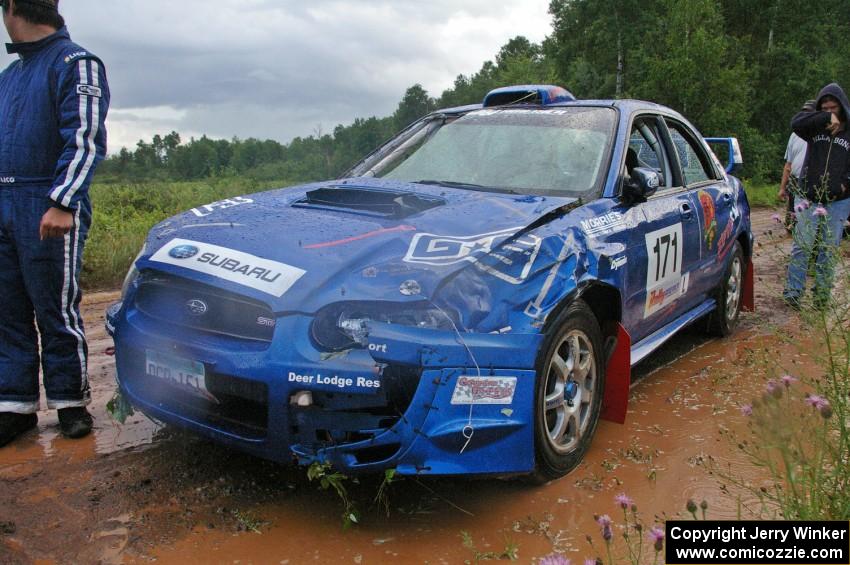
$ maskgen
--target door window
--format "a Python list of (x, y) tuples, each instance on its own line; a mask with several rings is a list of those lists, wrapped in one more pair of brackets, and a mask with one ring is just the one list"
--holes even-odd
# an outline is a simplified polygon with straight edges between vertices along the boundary
[(702, 148), (696, 144), (689, 136), (685, 134), (680, 124), (668, 121), (671, 139), (679, 160), (685, 186), (696, 184), (716, 179), (708, 157)]
[(636, 167), (648, 168), (660, 174), (662, 187), (670, 187), (672, 178), (670, 166), (658, 127), (657, 117), (645, 116), (635, 120), (630, 134), (625, 163), (624, 178), (629, 178)]

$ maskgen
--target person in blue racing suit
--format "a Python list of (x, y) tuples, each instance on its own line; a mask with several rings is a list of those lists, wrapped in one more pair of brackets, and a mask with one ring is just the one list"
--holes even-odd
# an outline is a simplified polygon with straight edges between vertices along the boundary
[(55, 0), (0, 0), (5, 27), (11, 40), (6, 51), (19, 57), (0, 74), (0, 302), (0, 446), (36, 425), (39, 402), (38, 372), (41, 365), (48, 407), (57, 409), (62, 433), (68, 437), (83, 437), (91, 431), (92, 419), (86, 408), (91, 399), (87, 375), (87, 346), (79, 310), (80, 295), (79, 276), (84, 245), (92, 216), (88, 188), (96, 164), (105, 155), (106, 135), (104, 127), (109, 101), (109, 91), (102, 61), (88, 51), (72, 42)]

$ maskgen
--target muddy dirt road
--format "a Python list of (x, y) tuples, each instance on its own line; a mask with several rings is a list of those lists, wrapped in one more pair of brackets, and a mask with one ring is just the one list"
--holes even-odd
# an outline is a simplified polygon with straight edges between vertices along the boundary
[[(730, 464), (746, 478), (748, 472), (734, 446), (720, 431), (736, 433), (746, 425), (738, 407), (764, 386), (758, 363), (759, 356), (789, 357), (769, 339), (774, 327), (793, 328), (795, 317), (777, 298), (784, 270), (782, 254), (790, 242), (785, 237), (770, 241), (772, 211), (758, 210), (753, 219), (762, 244), (756, 256), (758, 313), (745, 315), (740, 330), (729, 340), (708, 340), (694, 327), (637, 369), (639, 380), (634, 386), (626, 425), (602, 422), (586, 461), (568, 477), (540, 488), (517, 481), (485, 480), (402, 480), (389, 487), (390, 517), (370, 505), (378, 484), (348, 485), (364, 513), (361, 524), (344, 532), (341, 526), (342, 507), (336, 496), (307, 481), (302, 470), (287, 469), (218, 447), (169, 429), (163, 429), (138, 413), (121, 426), (109, 418), (104, 407), (114, 392), (114, 362), (104, 353), (111, 343), (103, 328), (103, 311), (117, 293), (89, 294), (84, 314), (90, 340), (95, 433), (80, 441), (65, 440), (59, 435), (55, 413), (40, 412), (39, 429), (0, 451), (0, 563), (56, 562), (61, 563), (209, 562), (222, 563), (460, 563), (475, 556), (462, 542), (462, 530), (479, 551), (503, 551), (507, 543), (517, 544), (519, 561), (527, 563), (556, 550), (578, 562), (598, 554), (584, 538), (591, 533), (601, 548), (593, 514), (610, 514), (615, 520), (623, 516), (612, 500), (619, 492), (631, 495), (648, 526), (658, 517), (682, 515), (687, 498), (709, 501), (709, 517), (735, 517), (736, 502), (701, 464), (710, 457), (721, 466)], [(796, 355), (781, 362), (798, 366), (807, 360)]]

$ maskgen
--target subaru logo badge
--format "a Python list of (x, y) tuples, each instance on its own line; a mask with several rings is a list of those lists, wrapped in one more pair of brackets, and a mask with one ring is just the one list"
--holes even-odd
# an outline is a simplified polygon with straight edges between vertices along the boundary
[(203, 300), (197, 299), (192, 299), (186, 302), (186, 307), (189, 313), (194, 316), (202, 316), (207, 312), (208, 308), (207, 304)]
[(192, 257), (197, 254), (199, 250), (196, 246), (190, 245), (180, 245), (171, 249), (168, 253), (172, 258), (181, 259), (186, 259)]

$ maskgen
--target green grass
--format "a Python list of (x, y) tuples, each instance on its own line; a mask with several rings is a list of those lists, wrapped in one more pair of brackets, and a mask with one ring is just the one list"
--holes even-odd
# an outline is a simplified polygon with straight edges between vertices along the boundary
[(744, 186), (749, 202), (752, 207), (775, 207), (780, 205), (781, 203), (777, 196), (779, 189), (779, 184), (769, 184), (755, 183), (751, 181), (745, 181)]
[(290, 185), (293, 182), (260, 182), (249, 179), (231, 178), (189, 182), (161, 182), (130, 184), (94, 184), (91, 189), (93, 209), (93, 224), (86, 244), (81, 286), (87, 289), (113, 289), (118, 287), (141, 246), (149, 230), (157, 223), (173, 215), (191, 208), (233, 196)]

